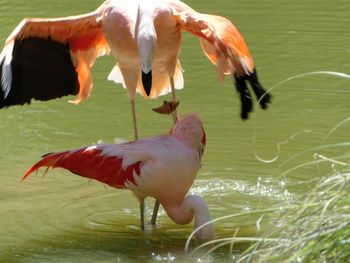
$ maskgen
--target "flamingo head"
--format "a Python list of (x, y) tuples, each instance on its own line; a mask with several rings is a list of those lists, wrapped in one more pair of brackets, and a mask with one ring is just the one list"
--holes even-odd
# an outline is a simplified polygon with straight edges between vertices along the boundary
[(194, 233), (197, 238), (202, 241), (206, 241), (213, 240), (215, 237), (215, 232), (214, 228), (208, 207), (204, 200), (200, 196), (194, 195), (190, 195), (186, 197), (185, 202), (190, 204), (189, 205), (193, 208), (195, 220), (194, 225)]
[(206, 134), (201, 120), (197, 114), (193, 113), (189, 115), (188, 115), (182, 119), (177, 123), (176, 123), (171, 131), (171, 134), (173, 134), (179, 138), (180, 138), (188, 143), (195, 149), (199, 152), (201, 158), (203, 155), (206, 143)]
[(183, 202), (179, 205), (170, 205), (162, 202), (162, 204), (168, 216), (176, 223), (182, 225), (190, 223), (194, 219), (194, 231), (192, 234), (197, 238), (202, 241), (207, 241), (211, 240), (215, 238), (215, 231), (213, 223), (210, 214), (209, 209), (203, 198), (197, 195), (189, 195), (184, 198)]

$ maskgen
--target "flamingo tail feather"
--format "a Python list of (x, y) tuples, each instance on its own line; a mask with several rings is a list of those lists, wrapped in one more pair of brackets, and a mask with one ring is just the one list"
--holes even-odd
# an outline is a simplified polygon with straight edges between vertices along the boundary
[(51, 153), (46, 155), (38, 162), (31, 167), (24, 175), (21, 180), (22, 181), (28, 177), (32, 173), (42, 167), (47, 167), (48, 169), (57, 167), (66, 169), (77, 175), (87, 178), (93, 179), (116, 188), (125, 188), (125, 183), (129, 182), (135, 185), (135, 177), (140, 175), (140, 172), (142, 161), (136, 162), (125, 167), (123, 167), (123, 158), (116, 156), (111, 156), (103, 154), (103, 149), (98, 146), (92, 146), (75, 150), (56, 153)]

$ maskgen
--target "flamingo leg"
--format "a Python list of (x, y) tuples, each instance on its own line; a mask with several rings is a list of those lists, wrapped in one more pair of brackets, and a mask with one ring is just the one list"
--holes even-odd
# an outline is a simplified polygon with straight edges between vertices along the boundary
[[(133, 123), (134, 133), (134, 137), (135, 141), (138, 140), (138, 134), (136, 116), (136, 111), (134, 98), (130, 100), (131, 104), (132, 114)], [(143, 232), (144, 230), (144, 214), (145, 208), (144, 199), (140, 200), (140, 227)], [(159, 208), (160, 204), (158, 200), (156, 200), (155, 203), (153, 213), (151, 220), (151, 224), (154, 225), (155, 225)], [(174, 115), (173, 113), (173, 119), (174, 117), (175, 118)], [(174, 124), (175, 123), (175, 119), (174, 120)]]
[[(175, 87), (174, 80), (173, 76), (170, 76), (170, 82), (172, 94), (173, 101), (173, 105), (176, 105), (177, 104)], [(179, 121), (179, 117), (177, 107), (177, 105), (174, 110), (173, 112), (172, 110), (173, 121), (174, 119), (174, 124), (175, 124)]]
[[(134, 135), (134, 139), (135, 141), (138, 140), (138, 132), (137, 127), (136, 116), (135, 101), (133, 97), (130, 101), (131, 103), (132, 115), (133, 123)], [(143, 232), (144, 230), (144, 209), (145, 211), (144, 199), (140, 200), (140, 227)]]
[(138, 134), (137, 125), (136, 118), (135, 101), (133, 97), (131, 100), (130, 98), (132, 113), (133, 124), (134, 134), (134, 139), (135, 141), (138, 140)]
[(144, 200), (143, 198), (140, 202), (140, 227), (143, 232), (144, 230)]
[[(164, 104), (163, 106), (167, 105), (170, 107), (174, 106), (175, 104), (175, 108), (174, 109), (170, 108), (173, 119), (175, 125), (179, 120), (179, 116), (177, 108), (178, 104), (178, 103), (176, 99), (176, 93), (175, 89), (174, 80), (172, 76), (170, 76), (170, 82), (171, 86), (172, 96), (173, 101), (172, 102), (164, 102)], [(160, 204), (158, 200), (156, 200), (155, 203), (151, 220), (151, 224), (154, 226), (156, 223), (156, 221)], [(170, 105), (168, 104), (170, 103)]]
[(155, 203), (152, 216), (151, 220), (151, 224), (154, 226), (156, 223), (156, 221), (157, 217), (160, 204), (158, 200), (156, 200)]

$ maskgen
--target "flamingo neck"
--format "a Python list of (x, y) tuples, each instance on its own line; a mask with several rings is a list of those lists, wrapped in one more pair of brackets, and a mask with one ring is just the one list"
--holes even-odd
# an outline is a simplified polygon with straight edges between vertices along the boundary
[(157, 36), (152, 17), (149, 11), (145, 8), (141, 8), (139, 7), (137, 17), (137, 21), (135, 31), (136, 29), (136, 37), (137, 43), (139, 50), (141, 63), (142, 71), (147, 74), (152, 70), (152, 63), (157, 43)]
[[(190, 223), (195, 217), (194, 228), (196, 229), (206, 223), (211, 222), (211, 217), (208, 208), (206, 204), (202, 198), (196, 195), (190, 195), (185, 198), (180, 206), (167, 206), (163, 204), (164, 209), (170, 218), (176, 223), (182, 225)], [(214, 228), (212, 223), (205, 226), (196, 232), (196, 237), (202, 240), (210, 240), (214, 239), (215, 234), (214, 232)]]

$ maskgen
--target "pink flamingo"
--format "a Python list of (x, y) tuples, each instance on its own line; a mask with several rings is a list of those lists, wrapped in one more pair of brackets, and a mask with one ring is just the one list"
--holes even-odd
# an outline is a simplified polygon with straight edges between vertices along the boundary
[[(24, 19), (9, 36), (0, 57), (1, 88), (0, 93), (0, 108), (18, 104), (30, 103), (31, 99), (47, 100), (71, 94), (78, 94), (73, 103), (79, 103), (89, 96), (92, 88), (92, 76), (90, 70), (97, 57), (107, 54), (111, 51), (118, 63), (111, 72), (109, 79), (122, 84), (127, 90), (131, 103), (135, 139), (138, 139), (134, 98), (137, 91), (144, 97), (154, 98), (172, 92), (174, 100), (164, 107), (174, 111), (177, 105), (175, 90), (183, 88), (183, 78), (180, 63), (178, 59), (181, 43), (182, 31), (186, 31), (199, 37), (204, 54), (217, 66), (218, 77), (222, 82), (224, 74), (233, 74), (242, 104), (241, 116), (244, 120), (252, 110), (252, 98), (245, 82), (250, 82), (262, 108), (265, 109), (270, 101), (270, 97), (259, 83), (253, 59), (243, 38), (231, 21), (220, 16), (199, 13), (180, 1), (176, 0), (107, 0), (93, 12), (82, 15), (50, 19), (34, 18)], [(165, 108), (161, 107), (155, 110), (163, 114)]]
[[(22, 180), (44, 165), (48, 168), (61, 167), (81, 176), (94, 179), (113, 187), (131, 190), (142, 206), (144, 198), (148, 196), (154, 197), (164, 208), (169, 217), (177, 224), (187, 224), (195, 218), (195, 229), (211, 220), (208, 208), (203, 199), (195, 195), (185, 197), (195, 178), (200, 168), (206, 141), (206, 136), (201, 121), (197, 115), (191, 114), (176, 123), (170, 132), (164, 135), (138, 140), (133, 142), (118, 144), (103, 144), (67, 151), (47, 154), (26, 172)], [(198, 231), (197, 237), (205, 240), (214, 238), (213, 224), (209, 224)]]

